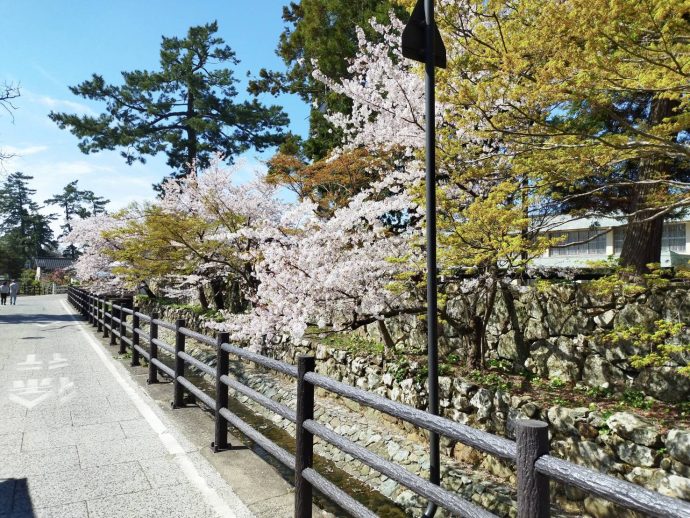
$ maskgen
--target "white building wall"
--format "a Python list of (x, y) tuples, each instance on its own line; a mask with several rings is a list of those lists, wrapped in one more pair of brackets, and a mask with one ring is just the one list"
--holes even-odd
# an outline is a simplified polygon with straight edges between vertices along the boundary
[(614, 234), (613, 229), (610, 229), (608, 233), (606, 235), (606, 257), (610, 256), (614, 254)]

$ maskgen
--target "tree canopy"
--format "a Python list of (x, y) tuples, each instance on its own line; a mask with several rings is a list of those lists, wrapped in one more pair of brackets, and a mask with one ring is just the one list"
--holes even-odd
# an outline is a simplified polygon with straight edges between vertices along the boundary
[[(44, 202), (49, 205), (57, 205), (61, 210), (63, 216), (62, 233), (60, 237), (66, 237), (73, 229), (74, 220), (78, 218), (83, 219), (101, 214), (105, 211), (105, 205), (110, 201), (101, 197), (97, 196), (90, 190), (80, 190), (77, 185), (79, 180), (74, 180), (65, 186), (62, 193), (53, 196)], [(78, 253), (78, 249), (73, 243), (69, 243), (65, 250), (65, 255), (75, 258)]]
[(19, 172), (15, 172), (8, 175), (0, 188), (0, 241), (0, 247), (2, 251), (0, 265), (4, 272), (8, 272), (17, 277), (28, 260), (41, 255), (54, 253), (57, 247), (50, 224), (55, 215), (44, 215), (39, 212), (40, 207), (32, 198), (36, 191), (28, 186), (33, 177)]
[[(690, 3), (686, 1), (574, 0), (559, 3), (530, 0), (511, 1), (474, 1), (445, 3), (440, 10), (440, 25), (449, 35), (451, 66), (440, 77), (439, 99), (449, 110), (454, 121), (440, 137), (451, 161), (466, 151), (467, 142), (480, 139), (497, 144), (480, 150), (477, 163), (510, 163), (502, 174), (515, 185), (516, 197), (533, 195), (541, 200), (528, 206), (531, 214), (559, 213), (574, 216), (618, 215), (627, 219), (627, 234), (622, 253), (622, 261), (642, 271), (648, 262), (659, 262), (662, 220), (690, 203), (687, 169), (690, 164), (688, 84), (688, 22)], [(475, 180), (486, 173), (479, 167), (475, 167)]]
[(277, 52), (287, 66), (287, 72), (283, 73), (261, 69), (258, 78), (251, 83), (251, 91), (276, 93), (287, 92), (296, 94), (311, 105), (309, 137), (302, 143), (301, 152), (310, 160), (317, 160), (326, 157), (331, 150), (342, 142), (342, 135), (323, 115), (328, 112), (348, 112), (351, 105), (350, 99), (329, 89), (326, 85), (313, 77), (313, 73), (317, 68), (328, 77), (335, 80), (348, 76), (349, 61), (358, 50), (357, 27), (363, 27), (372, 38), (376, 34), (368, 23), (372, 17), (380, 21), (387, 19), (389, 10), (395, 9), (402, 13), (392, 0), (301, 0), (291, 2), (283, 8), (284, 31), (281, 35)]
[(91, 79), (70, 88), (73, 93), (82, 97), (106, 103), (105, 112), (97, 116), (50, 112), (50, 117), (61, 129), (68, 129), (80, 139), (79, 147), (84, 153), (120, 149), (127, 163), (144, 162), (146, 157), (164, 152), (175, 177), (183, 177), (193, 170), (208, 167), (213, 156), (218, 155), (229, 163), (239, 154), (251, 148), (262, 150), (279, 144), (283, 140), (282, 128), (290, 121), (279, 106), (265, 106), (256, 100), (235, 102), (238, 93), (233, 72), (227, 65), (234, 66), (239, 63), (230, 47), (217, 35), (218, 25), (213, 22), (202, 26), (191, 27), (184, 38), (162, 37), (159, 70), (122, 72), (123, 85), (108, 84), (102, 76), (94, 74)]
[[(535, 259), (564, 241), (558, 226), (583, 217), (612, 215), (626, 221), (641, 249), (652, 250), (659, 235), (644, 226), (679, 214), (690, 204), (688, 170), (688, 24), (689, 2), (648, 2), (642, 12), (632, 0), (502, 1), (470, 0), (439, 5), (439, 21), (448, 49), (448, 68), (438, 74), (437, 130), (439, 272), (443, 277), (438, 314), (460, 339), (458, 349), (470, 368), (479, 368), (487, 357), (487, 325), (500, 297), (516, 319), (512, 282), (535, 266)], [(216, 169), (167, 185), (161, 204), (143, 214), (129, 212), (137, 223), (117, 226), (123, 218), (101, 223), (102, 251), (93, 246), (93, 261), (84, 265), (104, 265), (116, 258), (120, 276), (144, 273), (137, 260), (160, 261), (167, 253), (174, 264), (147, 264), (151, 276), (175, 277), (173, 288), (205, 286), (220, 278), (242, 277), (247, 305), (234, 312), (223, 312), (217, 328), (232, 332), (234, 338), (262, 346), (286, 334), (299, 339), (306, 333), (336, 333), (376, 323), (387, 345), (386, 320), (405, 313), (424, 313), (424, 189), (423, 162), (425, 142), (424, 81), (419, 64), (402, 58), (399, 39), (405, 23), (394, 16), (354, 30), (357, 49), (341, 75), (313, 67), (303, 79), (347, 101), (347, 110), (333, 109), (322, 115), (338, 139), (321, 143), (326, 156), (310, 155), (298, 139), (289, 138), (270, 162), (268, 174), (251, 195), (227, 189), (229, 173)], [(306, 9), (342, 4), (304, 1), (290, 5), (290, 20), (298, 25), (306, 19)], [(279, 204), (268, 185), (286, 185), (299, 195), (297, 204)], [(531, 345), (516, 334), (515, 371), (525, 368)], [(143, 255), (139, 236), (148, 231), (157, 238), (160, 254)], [(266, 76), (258, 87), (282, 89), (292, 85), (288, 76)], [(169, 221), (181, 221), (178, 236), (165, 229)], [(632, 264), (641, 272), (644, 258), (632, 255)], [(320, 13), (326, 25), (338, 21)], [(447, 302), (462, 299), (462, 310)]]

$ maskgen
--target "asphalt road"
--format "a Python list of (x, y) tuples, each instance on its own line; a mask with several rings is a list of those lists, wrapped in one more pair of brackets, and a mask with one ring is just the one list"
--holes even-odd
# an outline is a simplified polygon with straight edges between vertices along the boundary
[(16, 306), (0, 306), (0, 518), (58, 517), (81, 518), (154, 517), (241, 518), (253, 516), (193, 445), (188, 443), (146, 393), (134, 383), (124, 368), (109, 356), (68, 306), (64, 295), (19, 297)]

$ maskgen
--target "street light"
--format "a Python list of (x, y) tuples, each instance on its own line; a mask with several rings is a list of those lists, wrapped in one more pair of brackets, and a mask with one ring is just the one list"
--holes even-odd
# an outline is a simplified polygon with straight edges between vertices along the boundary
[[(436, 176), (435, 153), (435, 66), (446, 68), (446, 52), (434, 19), (434, 0), (418, 0), (402, 35), (402, 48), (404, 57), (425, 63), (426, 171), (427, 282), (427, 339), (428, 361), (428, 412), (434, 415), (439, 415), (438, 366), (437, 283), (436, 238)], [(439, 433), (430, 432), (430, 471), (429, 480), (436, 485), (440, 485), (440, 454)], [(438, 506), (430, 501), (423, 517), (432, 518)]]

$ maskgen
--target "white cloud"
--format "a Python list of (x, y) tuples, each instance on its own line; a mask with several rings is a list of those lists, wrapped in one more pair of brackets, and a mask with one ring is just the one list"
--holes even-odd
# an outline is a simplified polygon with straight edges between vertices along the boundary
[(25, 92), (27, 99), (32, 102), (47, 107), (52, 110), (65, 110), (75, 112), (80, 115), (96, 115), (96, 112), (87, 105), (74, 101), (64, 99), (60, 99), (45, 95), (39, 95), (28, 92)]
[(62, 81), (57, 78), (37, 63), (33, 63), (33, 68), (54, 85), (60, 88), (64, 88), (64, 81)]
[(71, 178), (101, 173), (111, 173), (115, 172), (115, 168), (86, 160), (69, 160), (65, 161), (45, 162), (36, 162), (31, 165), (31, 174), (37, 178), (42, 177), (49, 177), (52, 179)]

